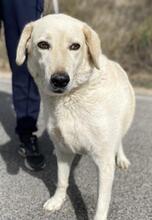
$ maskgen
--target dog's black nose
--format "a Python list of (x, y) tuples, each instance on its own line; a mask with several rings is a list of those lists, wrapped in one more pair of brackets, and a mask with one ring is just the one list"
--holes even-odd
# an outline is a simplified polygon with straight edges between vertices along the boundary
[(50, 84), (54, 86), (56, 88), (65, 88), (69, 82), (70, 80), (69, 75), (66, 73), (55, 73), (51, 76), (50, 80)]

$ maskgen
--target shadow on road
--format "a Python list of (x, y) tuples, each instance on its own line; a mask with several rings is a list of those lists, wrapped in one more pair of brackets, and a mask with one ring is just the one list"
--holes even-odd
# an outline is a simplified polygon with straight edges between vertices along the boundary
[[(45, 130), (39, 139), (39, 143), (41, 147), (41, 151), (42, 151), (46, 158), (47, 163), (47, 167), (43, 171), (37, 172), (31, 172), (27, 170), (24, 166), (23, 159), (20, 158), (17, 152), (18, 145), (19, 143), (14, 131), (15, 123), (15, 115), (13, 112), (12, 104), (12, 99), (10, 94), (5, 92), (0, 92), (0, 121), (1, 125), (5, 132), (8, 136), (10, 140), (6, 143), (4, 145), (0, 145), (0, 153), (6, 165), (7, 172), (12, 175), (17, 175), (21, 167), (25, 172), (27, 172), (31, 175), (42, 180), (46, 186), (49, 191), (51, 197), (53, 195), (56, 187), (57, 177), (57, 170), (56, 157), (52, 153), (53, 149), (53, 145), (49, 139), (47, 132)], [(72, 204), (77, 218), (77, 220), (89, 220), (87, 210), (81, 194), (75, 182), (74, 177), (74, 171), (78, 164), (81, 158), (80, 156), (76, 156), (72, 166), (70, 178), (70, 185), (68, 190), (68, 194), (70, 198)]]

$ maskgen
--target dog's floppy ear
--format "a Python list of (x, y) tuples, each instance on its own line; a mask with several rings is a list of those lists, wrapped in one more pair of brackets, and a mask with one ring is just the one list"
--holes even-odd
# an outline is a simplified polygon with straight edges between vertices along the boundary
[(86, 24), (84, 24), (83, 28), (84, 36), (85, 34), (86, 43), (88, 47), (91, 58), (93, 62), (93, 63), (97, 69), (100, 69), (100, 57), (102, 52), (101, 51), (101, 45), (99, 37), (97, 33), (90, 27)]
[(24, 27), (24, 28), (19, 41), (17, 49), (16, 58), (16, 62), (18, 65), (22, 65), (24, 63), (26, 56), (26, 52), (28, 41), (30, 40), (32, 31), (33, 29), (33, 22), (32, 22), (28, 24)]

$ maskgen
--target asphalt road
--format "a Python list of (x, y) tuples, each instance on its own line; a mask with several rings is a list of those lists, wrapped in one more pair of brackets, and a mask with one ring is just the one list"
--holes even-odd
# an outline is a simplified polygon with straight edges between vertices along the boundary
[[(0, 220), (92, 220), (95, 209), (96, 197), (97, 197), (96, 190), (97, 186), (96, 183), (97, 175), (95, 166), (89, 157), (85, 156), (76, 158), (73, 165), (67, 199), (60, 211), (52, 214), (43, 210), (42, 205), (54, 192), (57, 178), (56, 173), (57, 169), (56, 164), (56, 159), (52, 152), (53, 148), (46, 131), (42, 129), (39, 133), (39, 140), (42, 151), (46, 155), (47, 165), (46, 170), (39, 172), (30, 172), (25, 169), (22, 159), (17, 155), (18, 140), (14, 132), (15, 118), (12, 108), (10, 90), (10, 84), (8, 79), (4, 80), (0, 79), (0, 84)], [(108, 220), (152, 220), (152, 97), (141, 96), (137, 98), (137, 109), (133, 125), (124, 140), (125, 151), (132, 164), (129, 170), (124, 172), (118, 169), (116, 171), (111, 203), (109, 213)], [(42, 125), (42, 119), (40, 118), (39, 124)]]

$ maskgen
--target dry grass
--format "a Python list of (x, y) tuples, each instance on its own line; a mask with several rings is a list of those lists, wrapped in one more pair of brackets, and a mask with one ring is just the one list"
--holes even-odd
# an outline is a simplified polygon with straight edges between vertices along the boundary
[(146, 70), (148, 72), (152, 72), (152, 32), (152, 16), (150, 15), (134, 30), (131, 36), (130, 40), (128, 44), (128, 51), (131, 57), (134, 57), (134, 65), (138, 70), (138, 66), (139, 67)]
[[(152, 52), (151, 54), (152, 46), (152, 18), (151, 14), (152, 8), (152, 1), (150, 0), (85, 0), (75, 0), (77, 1), (69, 0), (59, 0), (60, 8), (60, 12), (65, 13), (78, 18), (90, 24), (99, 34), (101, 39), (102, 47), (103, 52), (111, 58), (121, 63), (121, 64), (127, 71), (134, 85), (142, 86), (147, 87), (152, 87), (152, 75), (151, 71), (152, 65)], [(53, 13), (52, 6), (52, 1), (49, 3), (50, 0), (44, 0), (48, 3), (47, 8), (51, 5), (51, 10)], [(3, 48), (1, 54), (0, 52), (0, 56), (4, 61), (3, 53)], [(1, 62), (0, 65), (1, 68)]]

